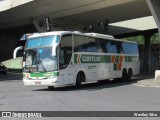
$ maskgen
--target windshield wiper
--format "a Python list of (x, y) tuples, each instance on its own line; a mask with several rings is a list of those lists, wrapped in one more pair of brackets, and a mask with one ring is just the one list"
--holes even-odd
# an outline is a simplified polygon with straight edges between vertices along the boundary
[(43, 72), (47, 72), (46, 68), (44, 67), (43, 63), (39, 58), (38, 63), (39, 64), (43, 65), (42, 66)]

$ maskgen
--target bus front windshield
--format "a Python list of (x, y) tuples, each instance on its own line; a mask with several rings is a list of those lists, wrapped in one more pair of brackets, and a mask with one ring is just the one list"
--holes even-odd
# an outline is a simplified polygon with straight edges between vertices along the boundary
[(39, 48), (35, 49), (30, 49), (25, 51), (25, 56), (26, 60), (25, 62), (25, 66), (24, 70), (26, 71), (33, 72), (45, 72), (57, 70), (57, 64), (58, 66), (57, 60), (57, 56), (52, 56), (52, 48)]
[[(25, 53), (24, 58), (25, 58), (24, 61), (25, 62), (24, 71), (29, 72), (45, 72), (54, 71), (58, 69), (57, 55), (53, 55), (53, 47), (57, 42), (58, 37), (54, 36), (46, 36), (48, 37), (35, 38), (30, 39), (27, 41)], [(46, 44), (43, 44), (44, 43)]]

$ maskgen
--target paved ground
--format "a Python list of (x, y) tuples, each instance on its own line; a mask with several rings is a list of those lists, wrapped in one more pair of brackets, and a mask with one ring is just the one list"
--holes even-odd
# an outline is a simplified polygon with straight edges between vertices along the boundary
[(139, 77), (134, 85), (136, 85), (146, 87), (156, 87), (160, 88), (160, 80), (155, 81), (154, 79), (154, 75), (139, 75)]
[[(72, 86), (70, 87), (58, 88), (50, 92), (46, 87), (25, 87), (22, 82), (22, 76), (19, 74), (10, 74), (7, 76), (0, 76), (0, 111), (160, 111), (160, 88), (154, 87), (155, 86), (149, 87), (143, 85), (143, 87), (138, 85), (146, 80), (150, 82), (153, 80), (154, 76), (147, 76), (147, 80), (146, 75), (142, 75), (134, 78), (133, 81), (122, 82), (112, 81), (100, 83), (96, 83), (86, 84), (80, 89), (76, 89), (76, 88)], [(124, 120), (128, 118), (109, 118), (111, 120), (115, 120), (117, 119)], [(96, 120), (96, 118), (86, 118), (92, 120)], [(148, 120), (156, 119), (154, 118), (148, 118)], [(65, 119), (75, 119), (73, 118), (62, 118)], [(98, 118), (99, 119), (107, 119), (105, 118)], [(137, 118), (131, 118), (134, 120)], [(139, 118), (142, 119), (147, 119), (145, 118)], [(52, 118), (47, 118), (50, 119)]]

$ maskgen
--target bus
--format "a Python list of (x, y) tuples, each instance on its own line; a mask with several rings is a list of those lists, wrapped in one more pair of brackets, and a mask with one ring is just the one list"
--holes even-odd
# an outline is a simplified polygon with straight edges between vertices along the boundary
[(133, 75), (139, 75), (140, 67), (138, 44), (135, 42), (128, 41), (116, 39), (112, 36), (94, 33), (86, 33), (67, 31), (57, 31), (53, 32), (39, 33), (29, 36), (27, 40), (24, 51), (23, 64), (23, 79), (24, 85), (29, 86), (45, 86), (51, 89), (58, 87), (70, 85), (74, 85), (80, 88), (83, 82), (88, 82), (119, 78), (123, 81), (130, 80)]

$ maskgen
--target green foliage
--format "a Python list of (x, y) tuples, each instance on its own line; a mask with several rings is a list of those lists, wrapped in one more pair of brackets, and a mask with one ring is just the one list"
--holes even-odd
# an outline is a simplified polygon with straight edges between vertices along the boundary
[(151, 38), (151, 44), (160, 44), (160, 37), (158, 33), (155, 33)]
[(139, 43), (137, 44), (141, 44), (144, 45), (144, 41), (145, 41), (143, 36), (142, 35), (140, 36), (135, 36), (124, 38), (122, 39), (124, 40), (133, 41)]
[[(141, 35), (139, 36), (135, 36), (124, 38), (122, 39), (125, 40), (132, 41), (136, 42), (141, 45), (144, 45), (145, 43), (145, 38)], [(151, 44), (160, 44), (160, 37), (158, 33), (155, 33), (151, 38)]]

